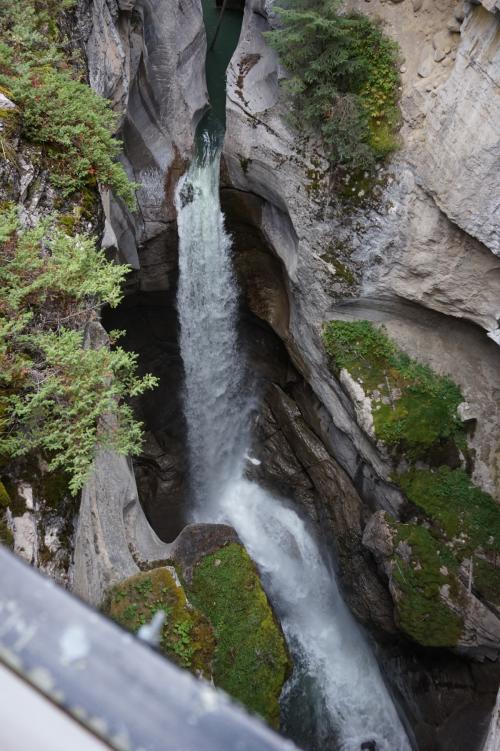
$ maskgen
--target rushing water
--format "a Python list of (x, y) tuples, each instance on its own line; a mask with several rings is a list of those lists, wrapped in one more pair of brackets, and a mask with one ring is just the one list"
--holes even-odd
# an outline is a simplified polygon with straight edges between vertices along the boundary
[(178, 187), (176, 198), (180, 247), (180, 276), (178, 302), (181, 330), (181, 349), (185, 370), (185, 410), (188, 427), (194, 514), (196, 521), (224, 521), (234, 526), (253, 559), (258, 565), (271, 600), (279, 616), (296, 666), (283, 694), (284, 727), (294, 739), (308, 748), (320, 750), (358, 751), (364, 741), (375, 740), (377, 751), (408, 751), (411, 747), (371, 650), (339, 594), (334, 574), (323, 558), (313, 535), (298, 514), (282, 499), (277, 498), (244, 478), (245, 452), (249, 437), (249, 417), (254, 399), (246, 377), (244, 357), (238, 349), (237, 324), (238, 294), (231, 261), (231, 241), (225, 229), (219, 202), (219, 155), (206, 136), (204, 156), (196, 160)]

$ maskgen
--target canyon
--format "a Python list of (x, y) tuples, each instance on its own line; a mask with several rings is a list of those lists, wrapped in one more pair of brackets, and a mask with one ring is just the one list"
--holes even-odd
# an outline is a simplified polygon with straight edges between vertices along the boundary
[[(324, 324), (331, 321), (381, 323), (395, 346), (439, 375), (450, 376), (464, 395), (459, 414), (466, 431), (466, 450), (448, 460), (453, 470), (466, 465), (475, 486), (500, 503), (500, 209), (498, 202), (500, 96), (500, 6), (493, 1), (419, 0), (348, 0), (348, 9), (378, 19), (400, 48), (400, 148), (378, 171), (374, 184), (347, 174), (342, 191), (333, 191), (321, 142), (293, 131), (288, 114), (289, 103), (281, 83), (286, 74), (264, 34), (278, 23), (271, 0), (246, 0), (239, 38), (227, 69), (224, 140), (220, 160), (220, 202), (231, 244), (229, 252), (238, 293), (235, 299), (235, 334), (254, 397), (248, 409), (249, 433), (238, 491), (248, 515), (268, 516), (284, 529), (299, 528), (317, 541), (320, 559), (329, 561), (331, 576), (356, 622), (401, 717), (412, 747), (421, 751), (493, 751), (498, 742), (496, 697), (500, 675), (500, 601), (470, 585), (468, 559), (460, 560), (453, 583), (461, 595), (448, 605), (461, 624), (457, 637), (442, 645), (427, 644), (410, 634), (401, 613), (404, 589), (397, 578), (394, 561), (412, 557), (393, 530), (400, 525), (426, 526), (395, 478), (397, 469), (412, 467), (408, 456), (397, 455), (375, 434), (373, 398), (349, 369), (335, 369), (324, 345)], [(227, 527), (228, 515), (193, 518), (190, 449), (194, 440), (185, 403), (185, 366), (179, 317), (179, 186), (195, 156), (197, 130), (210, 106), (206, 74), (207, 37), (200, 0), (78, 0), (76, 34), (85, 51), (90, 86), (113, 103), (123, 141), (122, 164), (138, 186), (136, 212), (106, 189), (94, 222), (102, 231), (102, 246), (109, 256), (132, 267), (120, 307), (105, 310), (86, 332), (88, 347), (108, 346), (106, 331), (125, 329), (124, 347), (138, 353), (140, 373), (152, 372), (160, 378), (160, 387), (132, 401), (146, 431), (143, 452), (133, 460), (101, 448), (78, 507), (74, 538), (65, 546), (54, 519), (55, 554), (45, 570), (93, 606), (101, 607), (111, 588), (167, 560), (191, 569), (202, 557), (241, 541), (259, 564), (259, 539)], [(36, 553), (36, 488), (26, 487), (32, 506), (12, 521), (17, 552), (44, 568)], [(214, 448), (239, 441), (212, 411), (198, 437), (206, 440), (212, 424)], [(19, 187), (27, 212), (37, 215), (27, 156), (25, 177)], [(274, 586), (262, 569), (262, 580), (273, 608), (281, 615)], [(261, 488), (257, 507), (246, 501), (245, 482)], [(299, 742), (308, 742), (295, 727), (284, 727)], [(319, 592), (324, 570), (314, 561)], [(199, 492), (203, 498), (209, 494), (207, 474)]]

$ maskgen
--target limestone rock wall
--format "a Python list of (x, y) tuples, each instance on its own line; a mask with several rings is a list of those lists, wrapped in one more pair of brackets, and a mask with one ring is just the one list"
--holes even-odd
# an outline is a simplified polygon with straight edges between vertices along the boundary
[(112, 196), (104, 194), (103, 200), (107, 221), (103, 244), (118, 249), (121, 260), (139, 269), (139, 254), (149, 257), (160, 255), (174, 218), (171, 202), (167, 199), (192, 152), (195, 128), (208, 103), (204, 70), (206, 50), (206, 40), (200, 3), (195, 0), (81, 0), (79, 6), (80, 28), (88, 62), (90, 84), (99, 93), (113, 101), (119, 120), (124, 146), (123, 161), (131, 178), (140, 185), (137, 195), (138, 209), (133, 215)]
[[(435, 3), (352, 3), (353, 8), (383, 19), (388, 33), (394, 35), (402, 47), (402, 147), (380, 179), (376, 198), (355, 194), (347, 203), (330, 194), (320, 147), (308, 141), (307, 148), (290, 131), (279, 86), (280, 68), (262, 33), (271, 26), (261, 0), (253, 0), (247, 5), (240, 43), (228, 70), (227, 132), (224, 151), (226, 185), (261, 201), (258, 217), (259, 228), (285, 268), (290, 309), (288, 330), (276, 331), (284, 340), (294, 363), (309, 383), (332, 420), (331, 434), (337, 458), (353, 478), (363, 462), (364, 474), (387, 480), (389, 469), (357, 422), (349, 396), (328, 371), (320, 338), (322, 322), (346, 310), (346, 301), (357, 300), (364, 311), (350, 310), (350, 316), (392, 320), (395, 326), (408, 320), (407, 301), (455, 319), (467, 319), (497, 339), (500, 292), (500, 266), (491, 248), (461, 228), (441, 209), (446, 195), (425, 185), (428, 174), (448, 185), (448, 191), (457, 193), (456, 180), (443, 174), (437, 163), (431, 170), (432, 154), (446, 151), (446, 139), (460, 127), (447, 121), (448, 130), (433, 125), (455, 86), (456, 103), (448, 111), (471, 111), (469, 126), (472, 132), (477, 117), (488, 119), (485, 107), (498, 96), (495, 80), (482, 71), (488, 56), (490, 72), (499, 64), (496, 45), (484, 45), (484, 33), (493, 40), (498, 32), (498, 17), (479, 7), (465, 9), (452, 0)], [(498, 191), (487, 190), (487, 173), (493, 180), (491, 134), (486, 126), (465, 144), (477, 157), (450, 156), (449, 161), (463, 170), (463, 182), (477, 180), (493, 202)], [(498, 493), (499, 471), (498, 443), (492, 444), (480, 473), (483, 486)], [(468, 198), (468, 212), (476, 217), (483, 228), (496, 221), (482, 192)], [(466, 78), (470, 67), (482, 76), (480, 97), (455, 82), (462, 65)], [(479, 403), (473, 375), (460, 367), (454, 375), (470, 399)], [(404, 349), (426, 361), (427, 355), (409, 324)], [(430, 72), (423, 77), (419, 58), (427, 43), (435, 53), (439, 43), (448, 51), (433, 55)], [(383, 486), (374, 489), (379, 504), (387, 507), (395, 503)], [(495, 402), (498, 385), (490, 382), (488, 403)], [(453, 350), (452, 336), (440, 345)], [(491, 157), (491, 164), (478, 156), (484, 151)], [(427, 133), (434, 127), (434, 141)]]
[[(192, 0), (80, 0), (78, 4), (79, 33), (85, 50), (91, 87), (113, 102), (124, 147), (122, 159), (130, 178), (138, 183), (137, 210), (132, 213), (110, 193), (102, 190), (102, 201), (106, 220), (102, 245), (141, 273), (134, 283), (144, 289), (171, 289), (175, 286), (176, 264), (169, 256), (176, 247), (176, 235), (172, 196), (176, 181), (185, 168), (192, 152), (196, 126), (207, 105), (205, 74), (206, 41), (200, 1)], [(150, 527), (140, 505), (132, 464), (124, 457), (102, 449), (96, 457), (92, 474), (83, 492), (76, 532), (70, 586), (75, 593), (94, 605), (99, 605), (110, 586), (138, 572), (141, 563), (165, 559), (172, 553), (172, 546), (162, 543)]]
[(484, 8), (478, 8), (464, 19), (461, 29), (461, 39), (450, 76), (438, 90), (435, 101), (427, 113), (423, 133), (423, 144), (419, 154), (419, 177), (426, 192), (430, 193), (440, 208), (454, 223), (479, 240), (496, 255), (500, 255), (500, 206), (498, 200), (498, 178), (500, 163), (500, 140), (498, 136), (498, 125), (500, 119), (500, 28), (498, 17)]

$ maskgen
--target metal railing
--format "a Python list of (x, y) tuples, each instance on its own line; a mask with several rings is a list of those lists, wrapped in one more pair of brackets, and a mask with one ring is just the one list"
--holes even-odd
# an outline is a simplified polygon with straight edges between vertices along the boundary
[(275, 734), (259, 719), (248, 714), (221, 692), (172, 664), (152, 649), (80, 601), (0, 546), (0, 683), (2, 690), (0, 714), (9, 715), (10, 727), (18, 725), (18, 746), (10, 746), (2, 735), (4, 731), (0, 722), (0, 749), (29, 749), (22, 741), (24, 729), (33, 732), (33, 721), (29, 706), (20, 701), (19, 685), (21, 679), (25, 697), (33, 696), (33, 706), (41, 697), (46, 703), (43, 726), (36, 730), (41, 741), (37, 748), (49, 747), (43, 740), (52, 733), (50, 725), (63, 715), (80, 734), (78, 749), (95, 749), (97, 744), (120, 751), (286, 751), (296, 748), (292, 743)]

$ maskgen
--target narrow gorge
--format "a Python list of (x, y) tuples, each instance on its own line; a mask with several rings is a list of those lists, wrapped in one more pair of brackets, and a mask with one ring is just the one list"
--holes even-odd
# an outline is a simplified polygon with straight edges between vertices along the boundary
[[(76, 210), (49, 176), (51, 170), (11, 113), (23, 108), (0, 78), (1, 211), (15, 205), (22, 237), (58, 212), (62, 232), (97, 236), (106, 260), (122, 270), (121, 301), (110, 293), (81, 321), (84, 351), (136, 354), (137, 380), (114, 398), (131, 410), (120, 417), (109, 406), (99, 414), (92, 465), (79, 495), (68, 492), (68, 476), (50, 465), (51, 444), (2, 461), (0, 537), (22, 557), (130, 631), (139, 631), (160, 611), (165, 615), (159, 648), (172, 661), (227, 692), (304, 751), (496, 751), (499, 742), (497, 693), (500, 681), (500, 135), (500, 5), (494, 0), (346, 0), (335, 8), (342, 18), (367, 22), (365, 45), (376, 39), (369, 77), (356, 101), (379, 96), (368, 119), (376, 156), (373, 166), (333, 165), (326, 138), (295, 119), (297, 76), (282, 63), (277, 35), (287, 22), (275, 0), (79, 0), (63, 8), (58, 20), (70, 66), (111, 106), (122, 147), (117, 159), (136, 194), (135, 206), (121, 186), (93, 174)], [(112, 443), (121, 419), (142, 422), (144, 441), (133, 452)], [(375, 77), (387, 48), (391, 50), (391, 89)], [(325, 3), (311, 0), (309, 12), (327, 12)], [(8, 261), (13, 232), (2, 229)], [(49, 319), (57, 293), (43, 298)], [(391, 96), (396, 114), (383, 114)], [(64, 316), (77, 316), (67, 302)], [(299, 13), (306, 0), (290, 4)]]

